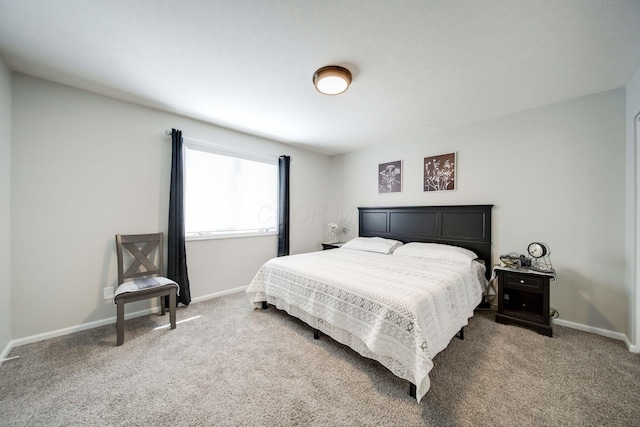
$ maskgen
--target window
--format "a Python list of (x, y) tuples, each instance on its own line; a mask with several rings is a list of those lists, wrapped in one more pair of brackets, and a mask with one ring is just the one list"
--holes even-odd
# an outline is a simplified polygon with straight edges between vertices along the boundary
[(201, 144), (187, 143), (185, 155), (185, 225), (187, 238), (208, 237), (233, 237), (247, 235), (275, 234), (277, 226), (277, 193), (278, 167), (276, 158), (243, 152)]

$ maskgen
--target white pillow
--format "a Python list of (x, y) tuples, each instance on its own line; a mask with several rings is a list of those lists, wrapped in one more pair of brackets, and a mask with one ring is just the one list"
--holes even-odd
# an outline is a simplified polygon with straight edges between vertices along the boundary
[(402, 242), (390, 239), (387, 239), (379, 237), (357, 237), (343, 244), (342, 248), (352, 249), (387, 254), (391, 253), (397, 248), (402, 245)]
[(444, 244), (411, 242), (406, 244), (394, 251), (394, 256), (406, 256), (420, 258), (442, 260), (470, 265), (473, 260), (477, 259), (477, 255), (473, 252), (463, 248)]

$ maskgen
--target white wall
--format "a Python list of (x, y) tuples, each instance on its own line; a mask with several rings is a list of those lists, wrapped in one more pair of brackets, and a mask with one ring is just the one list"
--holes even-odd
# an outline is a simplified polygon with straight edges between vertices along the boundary
[[(167, 227), (171, 148), (170, 138), (164, 135), (165, 129), (178, 128), (188, 137), (273, 155), (292, 155), (292, 180), (291, 199), (294, 216), (291, 233), (291, 247), (293, 253), (319, 249), (326, 222), (322, 214), (303, 216), (302, 211), (324, 212), (327, 206), (328, 188), (317, 176), (326, 176), (330, 169), (330, 158), (271, 141), (227, 130), (171, 114), (131, 104), (19, 74), (13, 74), (12, 204), (11, 208), (12, 228), (12, 339), (19, 339), (114, 317), (115, 309), (111, 303), (103, 300), (103, 289), (116, 283), (116, 268), (114, 234), (124, 233), (166, 231)], [(191, 242), (187, 243), (187, 255), (193, 300), (248, 285), (261, 263), (276, 254), (276, 239), (271, 237)], [(128, 313), (151, 307), (148, 302), (129, 304)]]
[(0, 299), (0, 360), (4, 357), (5, 348), (8, 350), (8, 344), (11, 340), (11, 302), (10, 245), (10, 192), (11, 170), (11, 111), (12, 105), (11, 73), (0, 57), (0, 295), (3, 295)]
[[(420, 141), (393, 141), (386, 145), (356, 152), (332, 159), (333, 174), (343, 183), (342, 210), (355, 219), (357, 206), (493, 204), (493, 256), (496, 263), (500, 254), (510, 252), (526, 252), (527, 243), (540, 240), (551, 247), (551, 259), (558, 274), (557, 284), (552, 285), (551, 305), (559, 310), (561, 319), (624, 334), (626, 327), (629, 295), (625, 285), (625, 118), (625, 89), (618, 89), (425, 136)], [(457, 151), (458, 190), (452, 192), (422, 193), (422, 157), (447, 153)], [(403, 159), (403, 194), (377, 194), (377, 164)]]
[(627, 173), (626, 178), (627, 184), (626, 201), (627, 199), (626, 213), (627, 239), (626, 243), (627, 253), (627, 284), (630, 295), (630, 304), (631, 308), (628, 321), (628, 332), (636, 351), (640, 351), (640, 284), (638, 280), (640, 276), (640, 230), (637, 226), (640, 219), (640, 200), (638, 196), (638, 188), (640, 188), (640, 158), (635, 133), (635, 118), (640, 112), (640, 67), (632, 77), (626, 86), (626, 130), (627, 152), (626, 156)]

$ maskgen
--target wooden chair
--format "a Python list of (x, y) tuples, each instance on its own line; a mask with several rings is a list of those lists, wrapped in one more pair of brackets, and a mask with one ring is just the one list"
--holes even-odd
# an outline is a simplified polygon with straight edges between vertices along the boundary
[[(114, 302), (117, 307), (117, 347), (124, 343), (124, 303), (160, 297), (161, 314), (164, 315), (166, 298), (169, 298), (169, 306), (171, 329), (176, 329), (176, 297), (179, 287), (177, 283), (163, 276), (163, 233), (155, 234), (125, 235), (116, 234), (116, 242), (118, 269), (118, 287), (115, 292)], [(131, 264), (125, 270), (123, 248), (133, 257)], [(153, 260), (157, 258), (157, 265)]]

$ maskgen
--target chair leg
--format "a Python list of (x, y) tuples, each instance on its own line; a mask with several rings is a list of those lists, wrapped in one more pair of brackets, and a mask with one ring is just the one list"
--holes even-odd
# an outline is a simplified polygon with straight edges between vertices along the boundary
[(117, 346), (123, 345), (124, 339), (124, 302), (122, 299), (117, 301), (117, 317), (116, 321), (117, 333)]
[(169, 307), (170, 317), (171, 329), (175, 329), (176, 327), (176, 291), (177, 290), (173, 289), (170, 291), (169, 298)]
[(165, 309), (166, 297), (164, 296), (162, 296), (158, 299), (160, 299), (161, 313), (161, 315), (165, 316)]

